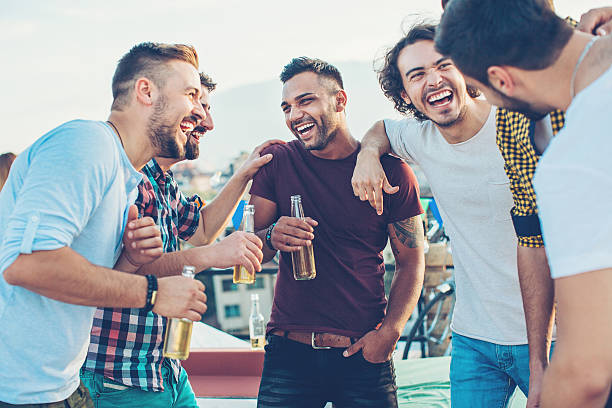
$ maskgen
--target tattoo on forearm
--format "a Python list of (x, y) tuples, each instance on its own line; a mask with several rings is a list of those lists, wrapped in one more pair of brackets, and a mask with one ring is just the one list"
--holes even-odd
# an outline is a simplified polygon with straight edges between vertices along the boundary
[(422, 247), (424, 244), (424, 234), (422, 221), (420, 216), (415, 216), (404, 220), (393, 223), (393, 228), (398, 241), (408, 248), (413, 248)]

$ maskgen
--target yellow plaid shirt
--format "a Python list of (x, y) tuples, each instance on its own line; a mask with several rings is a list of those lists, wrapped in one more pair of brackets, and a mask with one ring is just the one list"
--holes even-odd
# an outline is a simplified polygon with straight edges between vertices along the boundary
[[(498, 108), (496, 115), (497, 143), (505, 162), (505, 170), (510, 181), (510, 187), (513, 195), (514, 203), (511, 213), (514, 225), (518, 238), (519, 245), (529, 247), (543, 247), (543, 242), (539, 222), (535, 193), (532, 181), (540, 156), (534, 147), (533, 134), (535, 123), (522, 114), (504, 109)], [(564, 115), (562, 111), (552, 111), (550, 115), (554, 135), (564, 126)]]
[[(522, 246), (535, 248), (544, 246), (541, 232), (535, 193), (532, 182), (536, 167), (540, 157), (535, 148), (533, 134), (535, 123), (519, 113), (499, 108), (496, 114), (497, 143), (505, 162), (505, 170), (509, 179), (515, 205), (511, 211), (512, 219), (518, 239), (518, 243)], [(564, 127), (564, 111), (558, 110), (549, 113), (554, 136)], [(567, 16), (566, 22), (575, 28), (579, 22)]]

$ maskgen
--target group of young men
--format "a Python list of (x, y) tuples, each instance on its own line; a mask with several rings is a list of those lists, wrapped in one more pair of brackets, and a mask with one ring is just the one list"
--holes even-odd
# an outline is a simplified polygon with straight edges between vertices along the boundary
[[(604, 123), (612, 92), (612, 39), (603, 32), (612, 16), (610, 8), (591, 11), (581, 22), (584, 32), (576, 31), (543, 0), (451, 0), (439, 25), (416, 24), (387, 54), (378, 76), (383, 92), (408, 119), (378, 121), (360, 142), (349, 131), (345, 111), (348, 99), (340, 72), (324, 60), (297, 57), (283, 68), (281, 108), (295, 141), (271, 140), (259, 145), (214, 200), (206, 205), (198, 196), (184, 197), (172, 176), (171, 165), (199, 157), (199, 139), (213, 129), (209, 98), (216, 84), (199, 70), (197, 52), (190, 46), (146, 43), (135, 46), (120, 60), (113, 78), (113, 103), (108, 121), (70, 121), (49, 132), (18, 156), (0, 196), (0, 358), (5, 364), (0, 376), (0, 406), (99, 407), (197, 407), (196, 399), (180, 362), (161, 356), (167, 318), (182, 317), (197, 321), (207, 309), (203, 284), (179, 275), (184, 264), (201, 269), (239, 264), (258, 272), (261, 262), (281, 253), (258, 400), (258, 407), (322, 407), (330, 400), (337, 407), (395, 407), (398, 403), (391, 355), (420, 294), (424, 271), (422, 211), (416, 179), (407, 164), (387, 152), (419, 165), (426, 174), (452, 244), (457, 293), (452, 325), (451, 398), (452, 407), (504, 407), (517, 386), (528, 396), (528, 407), (604, 407), (612, 384), (611, 318), (612, 264), (604, 235), (612, 229), (607, 213), (605, 160), (609, 152)], [(255, 205), (255, 234), (236, 232), (215, 243), (251, 179), (251, 204)], [(313, 244), (318, 275), (313, 280), (298, 281), (293, 278), (291, 252)], [(396, 267), (388, 301), (384, 293), (382, 251), (390, 240)], [(306, 219), (290, 217), (292, 195), (301, 195)], [(559, 303), (557, 339), (549, 368), (553, 330), (553, 298)], [(195, 245), (191, 249), (179, 251), (178, 238)], [(576, 213), (588, 207), (591, 218)]]

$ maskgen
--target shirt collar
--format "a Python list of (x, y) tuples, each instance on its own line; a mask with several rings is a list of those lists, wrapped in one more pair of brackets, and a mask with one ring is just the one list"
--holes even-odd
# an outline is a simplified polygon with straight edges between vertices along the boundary
[(148, 171), (155, 181), (159, 183), (161, 182), (165, 182), (168, 178), (172, 178), (172, 171), (168, 170), (165, 174), (154, 157), (153, 158), (146, 165)]

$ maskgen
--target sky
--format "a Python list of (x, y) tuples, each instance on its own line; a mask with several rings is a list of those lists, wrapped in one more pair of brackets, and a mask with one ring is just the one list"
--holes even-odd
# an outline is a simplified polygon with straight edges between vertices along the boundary
[[(306, 2), (267, 0), (255, 2), (241, 0), (106, 0), (102, 1), (76, 0), (1, 0), (0, 31), (0, 46), (3, 51), (0, 63), (0, 122), (3, 128), (0, 134), (0, 153), (7, 151), (19, 153), (45, 133), (63, 122), (77, 118), (103, 120), (107, 118), (111, 101), (110, 84), (117, 60), (135, 44), (145, 41), (190, 43), (195, 46), (200, 56), (200, 67), (219, 83), (216, 93), (225, 102), (222, 107), (213, 105), (213, 112), (224, 110), (225, 117), (239, 121), (244, 112), (237, 111), (223, 94), (241, 98), (241, 90), (257, 89), (256, 84), (277, 80), (280, 70), (292, 57), (304, 55), (314, 56), (342, 66), (351, 61), (370, 64), (402, 35), (402, 29), (417, 18), (440, 18), (440, 0), (383, 0), (310, 0)], [(555, 0), (558, 15), (578, 17), (589, 8), (606, 6), (609, 0)], [(261, 140), (249, 139), (249, 143), (218, 143), (210, 149), (222, 149), (210, 161), (215, 165), (242, 150), (249, 150), (266, 138), (263, 134)], [(374, 110), (368, 121), (373, 123), (381, 112), (393, 112), (388, 103), (383, 110)], [(269, 120), (282, 123), (282, 116), (277, 115)], [(221, 131), (223, 120), (212, 133)], [(291, 140), (291, 134), (284, 133), (285, 140)], [(383, 97), (375, 103), (386, 103)]]

